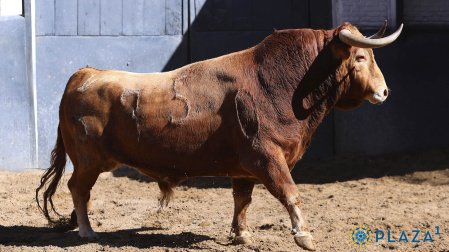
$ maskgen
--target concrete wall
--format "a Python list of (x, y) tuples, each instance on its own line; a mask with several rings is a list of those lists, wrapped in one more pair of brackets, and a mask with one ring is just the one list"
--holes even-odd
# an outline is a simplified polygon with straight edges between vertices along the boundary
[(434, 0), (430, 1), (414, 0), (403, 0), (403, 15), (404, 23), (408, 25), (422, 27), (440, 27), (444, 28), (449, 26), (449, 1), (445, 0)]
[(0, 93), (2, 97), (0, 100), (0, 170), (23, 170), (29, 168), (34, 167), (35, 158), (34, 132), (34, 125), (32, 101), (32, 95), (29, 88), (26, 63), (27, 59), (26, 52), (26, 41), (25, 18), (21, 16), (13, 16), (9, 17), (0, 17), (0, 50), (1, 54), (0, 69)]
[[(449, 145), (449, 117), (445, 116), (449, 108), (447, 79), (445, 73), (449, 59), (444, 56), (449, 54), (446, 42), (449, 26), (444, 17), (438, 17), (443, 11), (449, 11), (446, 1), (435, 1), (431, 2), (391, 0), (374, 1), (334, 0), (154, 0), (84, 0), (70, 1), (36, 0), (36, 50), (32, 54), (30, 43), (31, 39), (30, 0), (25, 0), (25, 17), (5, 18), (0, 16), (0, 49), (2, 53), (0, 81), (0, 90), (5, 98), (0, 100), (0, 169), (20, 171), (32, 167), (48, 167), (50, 154), (55, 142), (58, 119), (59, 102), (68, 78), (77, 70), (87, 65), (103, 69), (109, 68), (138, 72), (167, 71), (189, 63), (248, 48), (258, 43), (275, 29), (311, 27), (328, 29), (348, 20), (369, 35), (387, 19), (391, 27), (396, 28), (395, 23), (405, 22), (404, 32), (394, 44), (384, 48), (374, 50), (378, 63), (392, 91), (386, 103), (379, 107), (367, 103), (355, 110), (346, 112), (335, 110), (328, 115), (319, 129), (305, 158), (318, 158), (339, 154), (374, 154), (444, 145)], [(32, 75), (31, 56), (36, 55), (36, 86), (32, 86)], [(35, 90), (37, 101), (33, 100)]]
[(429, 1), (415, 0), (332, 0), (333, 25), (336, 26), (344, 22), (349, 22), (355, 25), (362, 30), (376, 30), (383, 21), (387, 20), (390, 26), (394, 27), (403, 22), (408, 27), (414, 27), (447, 28), (449, 25), (449, 1), (445, 0), (433, 0)]
[(345, 22), (349, 22), (354, 25), (355, 25), (361, 30), (374, 30), (379, 29), (379, 25), (382, 25), (386, 19), (391, 26), (395, 26), (396, 22), (396, 0), (332, 0), (333, 14), (333, 22), (335, 27)]

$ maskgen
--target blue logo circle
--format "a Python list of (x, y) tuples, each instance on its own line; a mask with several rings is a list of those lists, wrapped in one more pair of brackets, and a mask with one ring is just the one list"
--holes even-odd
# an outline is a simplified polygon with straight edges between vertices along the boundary
[(351, 232), (351, 238), (352, 244), (356, 246), (357, 247), (364, 247), (370, 243), (371, 239), (371, 233), (372, 233), (370, 229), (364, 225), (358, 225), (353, 228)]

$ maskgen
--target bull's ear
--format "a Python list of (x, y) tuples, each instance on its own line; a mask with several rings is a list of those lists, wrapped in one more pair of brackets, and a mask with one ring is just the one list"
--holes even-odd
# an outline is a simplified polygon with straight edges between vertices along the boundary
[(337, 58), (343, 60), (345, 60), (349, 58), (351, 52), (351, 46), (348, 45), (338, 40), (334, 40), (331, 46), (333, 55)]

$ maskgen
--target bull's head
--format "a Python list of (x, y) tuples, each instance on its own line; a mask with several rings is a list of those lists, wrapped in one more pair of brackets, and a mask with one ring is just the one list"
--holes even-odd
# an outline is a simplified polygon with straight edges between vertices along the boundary
[(376, 48), (388, 45), (397, 39), (402, 30), (402, 24), (396, 32), (385, 38), (381, 38), (386, 28), (386, 21), (384, 25), (375, 35), (368, 38), (363, 37), (361, 33), (352, 25), (346, 23), (335, 30), (334, 37), (338, 37), (332, 47), (333, 54), (342, 60), (342, 66), (341, 77), (343, 89), (341, 97), (336, 105), (337, 108), (345, 110), (351, 109), (360, 105), (365, 99), (374, 104), (384, 102), (388, 96), (389, 91), (382, 73), (376, 63), (372, 48)]

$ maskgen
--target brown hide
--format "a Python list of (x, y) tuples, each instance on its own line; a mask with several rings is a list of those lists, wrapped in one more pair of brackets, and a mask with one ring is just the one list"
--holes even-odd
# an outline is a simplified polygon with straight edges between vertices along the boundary
[(374, 60), (372, 49), (354, 48), (340, 42), (338, 35), (343, 28), (358, 36), (362, 36), (355, 27), (345, 23), (333, 31), (304, 29), (277, 31), (253, 48), (212, 59), (191, 64), (171, 72), (142, 74), (90, 68), (81, 69), (70, 78), (60, 104), (60, 119), (57, 144), (52, 154), (52, 164), (43, 177), (36, 193), (50, 180), (50, 187), (44, 193), (44, 213), (49, 220), (47, 200), (53, 210), (52, 198), (65, 164), (64, 151), (68, 154), (74, 165), (74, 172), (69, 182), (76, 211), (70, 223), (72, 229), (77, 217), (80, 224), (80, 236), (92, 239), (96, 237), (90, 226), (87, 215), (91, 188), (101, 172), (112, 170), (122, 164), (130, 166), (151, 177), (157, 181), (163, 193), (162, 201), (169, 200), (173, 187), (183, 180), (199, 176), (231, 176), (233, 181), (235, 212), (232, 226), (238, 241), (247, 243), (249, 238), (245, 220), (246, 209), (251, 201), (251, 194), (255, 180), (262, 182), (272, 194), (284, 204), (291, 217), (295, 240), (300, 247), (314, 249), (311, 235), (299, 209), (299, 194), (289, 172), (304, 153), (316, 129), (327, 113), (337, 104), (339, 108), (350, 109), (359, 106), (365, 98), (375, 103), (386, 98), (387, 91), (383, 77)]
[[(100, 171), (109, 171), (121, 164), (128, 165), (153, 178), (165, 188), (174, 186), (184, 179), (199, 176), (256, 177), (242, 166), (242, 160), (249, 155), (264, 155), (272, 145), (280, 147), (290, 169), (302, 157), (318, 125), (344, 92), (342, 83), (349, 82), (347, 64), (342, 63), (350, 53), (351, 48), (338, 40), (338, 33), (342, 28), (358, 31), (349, 24), (345, 24), (333, 31), (304, 29), (277, 31), (258, 45), (247, 50), (192, 64), (170, 72), (143, 74), (88, 68), (81, 69), (70, 78), (60, 104), (60, 127), (67, 152), (74, 164)], [(360, 105), (359, 99), (353, 107)]]
[[(236, 54), (218, 59), (195, 64), (168, 73), (138, 74), (110, 70), (104, 71), (88, 68), (78, 71), (70, 80), (61, 102), (60, 123), (63, 139), (74, 144), (66, 144), (66, 150), (72, 160), (82, 161), (87, 156), (93, 156), (88, 165), (95, 169), (109, 170), (113, 166), (102, 167), (104, 162), (129, 165), (159, 181), (168, 180), (175, 182), (194, 176), (214, 176), (243, 175), (247, 173), (235, 168), (238, 164), (237, 152), (238, 146), (249, 142), (241, 128), (236, 111), (238, 95), (245, 77), (238, 70), (248, 66), (238, 65), (248, 60), (243, 60), (247, 55)], [(253, 104), (246, 104), (247, 99), (243, 99), (239, 106), (249, 107)], [(247, 124), (243, 119), (242, 124)]]
[[(61, 102), (60, 113), (60, 124), (64, 141), (71, 144), (66, 144), (66, 150), (72, 160), (84, 159), (88, 156), (94, 156), (88, 165), (95, 169), (109, 170), (113, 163), (130, 165), (160, 182), (164, 177), (175, 182), (195, 176), (251, 176), (238, 164), (243, 149), (250, 145), (254, 148), (261, 148), (265, 140), (281, 145), (291, 166), (301, 157), (315, 129), (325, 114), (335, 102), (336, 94), (329, 95), (329, 78), (334, 78), (336, 68), (330, 50), (322, 50), (332, 37), (332, 33), (328, 31), (298, 30), (277, 31), (259, 45), (248, 50), (189, 65), (177, 70), (165, 73), (138, 74), (111, 70), (102, 71), (91, 68), (82, 69), (73, 75), (68, 84)], [(320, 51), (324, 54), (316, 69), (306, 81), (302, 79)], [(292, 101), (302, 101), (311, 105), (305, 112), (302, 106), (292, 109)], [(292, 99), (295, 89), (300, 96), (308, 95), (297, 99)]]

